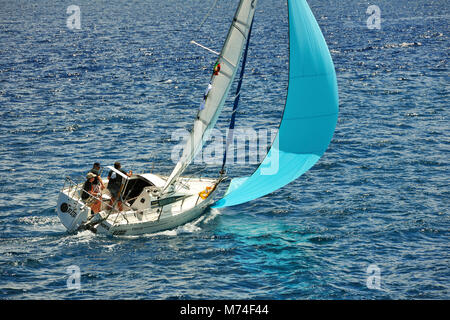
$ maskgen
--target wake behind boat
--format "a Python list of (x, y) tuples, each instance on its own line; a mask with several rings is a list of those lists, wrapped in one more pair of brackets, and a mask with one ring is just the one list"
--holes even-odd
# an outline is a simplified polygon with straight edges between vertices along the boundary
[[(122, 178), (116, 196), (107, 191), (90, 194), (88, 199), (83, 199), (83, 183), (76, 183), (67, 178), (58, 200), (57, 213), (63, 224), (70, 232), (85, 230), (114, 235), (133, 235), (151, 233), (174, 228), (197, 218), (209, 207), (218, 208), (240, 204), (256, 199), (280, 189), (306, 172), (318, 161), (328, 147), (336, 127), (338, 112), (338, 94), (335, 70), (326, 42), (306, 0), (288, 0), (289, 32), (289, 82), (286, 103), (277, 135), (265, 158), (250, 176), (232, 178), (223, 198), (216, 201), (212, 200), (219, 185), (225, 178), (226, 154), (233, 132), (256, 5), (257, 0), (240, 0), (225, 41), (220, 53), (194, 41), (192, 43), (218, 56), (191, 131), (186, 141), (181, 158), (169, 176), (153, 174), (127, 175), (113, 167), (107, 167), (114, 173)], [(181, 175), (203, 147), (222, 110), (240, 64), (241, 69), (234, 102), (222, 167), (217, 178), (186, 178)]]

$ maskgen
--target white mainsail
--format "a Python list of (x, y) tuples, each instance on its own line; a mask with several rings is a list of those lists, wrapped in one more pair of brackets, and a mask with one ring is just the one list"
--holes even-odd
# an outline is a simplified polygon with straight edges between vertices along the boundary
[(214, 72), (210, 81), (210, 88), (200, 109), (194, 122), (193, 128), (184, 147), (182, 156), (169, 177), (162, 191), (163, 192), (179, 177), (203, 146), (208, 137), (208, 131), (213, 128), (223, 107), (230, 88), (236, 74), (253, 18), (257, 0), (241, 0), (237, 9), (224, 44), (217, 61), (216, 66), (220, 67), (218, 72)]

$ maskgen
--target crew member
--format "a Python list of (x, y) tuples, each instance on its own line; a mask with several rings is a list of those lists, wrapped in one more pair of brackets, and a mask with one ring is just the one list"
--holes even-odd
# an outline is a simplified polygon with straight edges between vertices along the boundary
[[(116, 199), (118, 200), (117, 203), (119, 211), (123, 211), (123, 207), (121, 199), (121, 195), (122, 177), (118, 174), (112, 170), (108, 173), (108, 180), (109, 180), (107, 188), (110, 191), (111, 197), (110, 205), (113, 206)], [(128, 177), (132, 175), (132, 171), (131, 170), (127, 173), (125, 170), (121, 169), (121, 165), (119, 161), (114, 163), (114, 168), (119, 171), (121, 172)]]

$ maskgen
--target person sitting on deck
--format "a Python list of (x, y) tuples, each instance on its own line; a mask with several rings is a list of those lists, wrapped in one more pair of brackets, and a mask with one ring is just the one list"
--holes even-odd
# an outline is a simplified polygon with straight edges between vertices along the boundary
[[(111, 196), (110, 204), (112, 209), (116, 199), (118, 200), (117, 202), (119, 211), (123, 211), (123, 207), (120, 194), (121, 192), (122, 181), (122, 177), (111, 170), (108, 174), (108, 180), (109, 180), (107, 188), (110, 192)], [(119, 161), (114, 163), (114, 168), (121, 172), (128, 177), (132, 175), (132, 171), (131, 170), (127, 173), (125, 170), (121, 169), (121, 165)]]
[(101, 206), (101, 202), (99, 199), (101, 196), (101, 188), (97, 183), (97, 186), (94, 182), (96, 176), (94, 173), (90, 172), (87, 175), (86, 179), (87, 179), (83, 185), (83, 191), (82, 189), (81, 199), (88, 205), (89, 205), (93, 213), (98, 213), (100, 210)]

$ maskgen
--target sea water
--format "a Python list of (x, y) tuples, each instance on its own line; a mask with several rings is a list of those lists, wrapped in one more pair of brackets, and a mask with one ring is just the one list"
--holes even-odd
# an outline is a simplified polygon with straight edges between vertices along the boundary
[[(174, 130), (190, 130), (217, 56), (189, 42), (193, 40), (213, 50), (220, 50), (238, 1), (220, 1), (207, 17), (212, 1), (84, 1), (0, 1), (0, 6), (0, 247), (0, 299), (314, 299), (448, 299), (450, 278), (449, 163), (450, 154), (448, 57), (449, 11), (446, 1), (308, 1), (327, 42), (335, 65), (339, 87), (340, 113), (335, 133), (327, 152), (311, 170), (281, 190), (257, 200), (234, 207), (210, 210), (194, 222), (156, 234), (132, 237), (104, 237), (87, 231), (68, 235), (55, 213), (56, 199), (66, 176), (81, 181), (96, 160), (104, 166), (120, 161), (125, 170), (169, 174), (174, 165), (173, 150), (181, 142), (173, 137)], [(257, 7), (236, 126), (257, 131), (277, 129), (283, 109), (288, 81), (288, 35), (286, 1), (260, 0)], [(218, 175), (220, 162), (207, 163), (200, 158), (186, 174)], [(229, 177), (251, 174), (257, 164), (233, 161), (227, 165)], [(231, 94), (216, 128), (225, 130), (229, 122), (232, 99)]]

